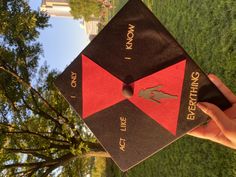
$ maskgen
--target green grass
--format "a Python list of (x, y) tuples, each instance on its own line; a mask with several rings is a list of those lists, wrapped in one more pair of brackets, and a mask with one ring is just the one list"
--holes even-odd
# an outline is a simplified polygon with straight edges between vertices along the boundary
[[(207, 73), (214, 73), (220, 77), (235, 93), (236, 91), (236, 4), (235, 0), (143, 0), (153, 12), (191, 56), (201, 67)], [(126, 176), (131, 177), (236, 177), (236, 152), (220, 145), (208, 141), (186, 136), (185, 136), (142, 163), (127, 172)], [(124, 175), (119, 170), (114, 163), (109, 162), (107, 165), (107, 177), (121, 177)], [(109, 15), (110, 19), (128, 0), (112, 0), (114, 7), (115, 7)]]
[(94, 164), (94, 168), (92, 170), (91, 176), (94, 177), (104, 177), (106, 176), (105, 173), (106, 159), (105, 158), (97, 157), (96, 156)]

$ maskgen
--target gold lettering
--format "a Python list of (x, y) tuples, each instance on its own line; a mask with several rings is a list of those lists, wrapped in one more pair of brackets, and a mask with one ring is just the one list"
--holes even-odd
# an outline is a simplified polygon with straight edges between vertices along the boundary
[(194, 87), (191, 87), (190, 89), (191, 95), (193, 93), (197, 93), (198, 89), (198, 86)]
[(195, 113), (194, 115), (188, 114), (187, 117), (188, 120), (195, 120)]
[(126, 147), (126, 140), (124, 138), (120, 138), (119, 142), (120, 150), (124, 152)]
[(196, 101), (197, 99), (197, 94), (193, 93), (192, 94), (192, 90), (190, 90), (190, 97), (189, 95), (190, 100), (192, 100)]
[(132, 50), (132, 44), (126, 44), (126, 49), (128, 50)]
[(200, 74), (199, 72), (192, 72), (191, 76), (192, 80), (195, 80), (197, 82), (199, 78)]
[(125, 132), (126, 130), (126, 117), (120, 117), (120, 131), (121, 131)]
[(127, 130), (127, 118), (123, 116), (121, 116), (120, 119), (120, 130), (121, 136), (119, 140), (119, 146), (120, 150), (124, 152), (126, 147), (126, 139), (122, 137), (125, 137), (125, 134)]
[(196, 102), (192, 100), (189, 100), (189, 105), (193, 106), (196, 105)]
[(131, 60), (133, 58), (129, 57), (125, 57), (126, 60)]
[(77, 73), (71, 72), (71, 87), (76, 88), (77, 86)]
[(129, 31), (134, 32), (134, 30), (135, 26), (131, 24), (129, 24), (129, 29), (128, 27)]
[(126, 41), (127, 39), (126, 44), (126, 50), (132, 50), (133, 48), (133, 40), (134, 36), (135, 26), (131, 24), (129, 24), (128, 29), (127, 35), (126, 38), (127, 36)]
[(197, 102), (198, 92), (199, 82), (198, 84), (199, 80), (200, 74), (199, 72), (192, 72), (191, 77), (191, 82), (192, 80), (191, 84), (189, 96), (188, 111), (188, 113), (186, 119), (191, 120), (195, 120), (195, 113), (197, 106), (196, 107)]
[(192, 111), (195, 111), (196, 110), (196, 106), (194, 105), (190, 105), (189, 104), (188, 109), (190, 112)]

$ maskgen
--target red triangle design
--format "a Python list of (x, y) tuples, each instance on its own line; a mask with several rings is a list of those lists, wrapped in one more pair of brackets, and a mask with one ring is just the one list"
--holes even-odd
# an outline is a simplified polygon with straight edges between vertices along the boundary
[[(185, 60), (166, 68), (153, 74), (139, 80), (134, 83), (134, 93), (133, 97), (128, 99), (146, 114), (157, 122), (170, 132), (175, 135), (176, 133), (178, 119), (181, 97), (184, 76), (186, 60)], [(169, 95), (176, 96), (174, 99), (172, 98), (167, 99), (167, 98), (160, 99), (160, 102), (158, 103), (149, 99), (144, 98), (139, 96), (139, 92), (146, 89), (155, 87), (160, 86), (162, 87), (157, 89), (163, 93), (167, 93)]]
[(95, 63), (87, 57), (83, 55), (82, 56), (82, 92), (83, 98), (82, 100), (83, 104), (82, 108), (83, 112), (82, 113), (82, 117), (85, 118), (95, 113), (113, 105), (125, 99), (125, 98), (122, 94), (122, 87), (123, 85), (121, 81), (117, 78), (112, 75), (107, 71)]

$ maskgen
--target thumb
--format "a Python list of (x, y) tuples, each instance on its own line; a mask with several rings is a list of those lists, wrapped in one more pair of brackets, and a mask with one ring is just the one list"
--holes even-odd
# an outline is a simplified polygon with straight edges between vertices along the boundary
[(234, 130), (235, 128), (234, 122), (228, 117), (226, 115), (222, 110), (215, 105), (210, 103), (204, 102), (200, 102), (196, 104), (202, 111), (210, 117), (212, 118), (212, 119), (224, 134), (226, 136), (230, 135)]

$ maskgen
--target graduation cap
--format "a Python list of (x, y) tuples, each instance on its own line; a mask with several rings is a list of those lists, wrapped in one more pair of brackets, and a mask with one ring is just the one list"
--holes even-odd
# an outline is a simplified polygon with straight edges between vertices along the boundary
[(196, 103), (199, 101), (206, 101), (218, 105), (221, 109), (225, 109), (231, 106), (229, 102), (171, 35), (147, 7), (143, 4), (141, 0), (129, 0), (126, 4), (108, 24), (65, 70), (57, 79), (55, 83), (62, 94), (91, 130), (104, 148), (111, 156), (121, 170), (125, 171), (147, 158), (202, 123), (207, 121), (208, 117), (197, 108)]

